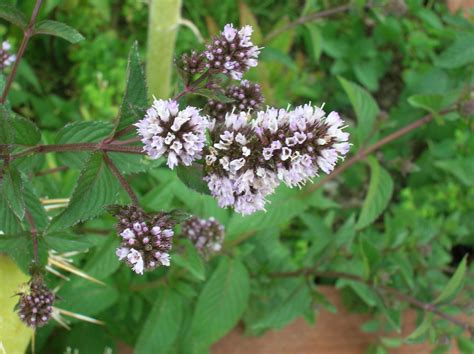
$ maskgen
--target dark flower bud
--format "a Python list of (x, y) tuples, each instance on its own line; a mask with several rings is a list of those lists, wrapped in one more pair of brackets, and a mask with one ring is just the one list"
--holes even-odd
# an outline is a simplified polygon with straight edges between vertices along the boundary
[(182, 224), (182, 234), (192, 242), (200, 254), (207, 258), (212, 254), (220, 251), (221, 250), (224, 238), (224, 228), (215, 218), (201, 219), (197, 217), (192, 217)]
[(192, 75), (204, 72), (205, 68), (206, 68), (205, 57), (203, 53), (199, 53), (193, 50), (189, 53), (183, 54), (181, 58), (181, 68), (186, 72)]
[(28, 288), (23, 292), (19, 294), (20, 298), (17, 307), (18, 314), (21, 320), (29, 327), (35, 328), (44, 326), (51, 318), (53, 309), (53, 304), (56, 299), (56, 295), (50, 291), (40, 278), (36, 278), (28, 283)]

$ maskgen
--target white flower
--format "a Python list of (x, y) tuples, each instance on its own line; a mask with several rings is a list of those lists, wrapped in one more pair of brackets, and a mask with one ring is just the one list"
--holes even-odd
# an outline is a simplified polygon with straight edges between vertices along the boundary
[(167, 155), (167, 164), (172, 169), (181, 163), (187, 166), (191, 165), (194, 160), (201, 158), (205, 140), (205, 130), (207, 127), (207, 121), (205, 117), (201, 116), (199, 110), (193, 107), (187, 107), (180, 112), (176, 102), (171, 100), (160, 100), (154, 99), (152, 107), (149, 108), (144, 118), (137, 123), (135, 125), (144, 145), (144, 151), (153, 159), (157, 159), (163, 156)]
[(126, 258), (129, 252), (129, 249), (125, 247), (120, 247), (116, 249), (116, 254), (120, 261)]

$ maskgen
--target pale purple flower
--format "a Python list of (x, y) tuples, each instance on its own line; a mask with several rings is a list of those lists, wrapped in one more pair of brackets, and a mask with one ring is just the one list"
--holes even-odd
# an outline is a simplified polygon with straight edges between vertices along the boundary
[(11, 47), (11, 46), (7, 41), (3, 41), (0, 48), (0, 70), (2, 70), (11, 65), (15, 62), (16, 58), (16, 55), (10, 53)]
[(180, 163), (188, 167), (195, 160), (201, 158), (205, 140), (205, 130), (207, 127), (207, 119), (200, 115), (199, 110), (193, 107), (187, 107), (183, 110), (179, 110), (177, 102), (170, 100), (160, 100), (154, 99), (153, 105), (147, 110), (145, 117), (136, 124), (138, 133), (142, 138), (144, 146), (144, 151), (153, 159), (157, 159), (163, 156), (167, 156), (167, 165), (172, 169)]
[(211, 71), (220, 72), (230, 76), (236, 80), (241, 80), (245, 72), (251, 67), (257, 66), (260, 49), (252, 43), (251, 38), (253, 30), (251, 26), (245, 26), (238, 30), (234, 28), (232, 24), (227, 24), (219, 36), (213, 38), (207, 46), (204, 54), (207, 59), (207, 66)]

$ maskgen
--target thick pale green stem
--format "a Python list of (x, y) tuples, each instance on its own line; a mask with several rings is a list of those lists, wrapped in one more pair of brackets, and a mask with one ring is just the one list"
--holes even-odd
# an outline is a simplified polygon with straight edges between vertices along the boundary
[(148, 38), (147, 58), (146, 63), (147, 67), (146, 71), (149, 89), (149, 95), (154, 95), (158, 98), (168, 98), (170, 95), (170, 88), (171, 76), (173, 68), (173, 59), (176, 37), (181, 17), (181, 10), (182, 0), (150, 0)]

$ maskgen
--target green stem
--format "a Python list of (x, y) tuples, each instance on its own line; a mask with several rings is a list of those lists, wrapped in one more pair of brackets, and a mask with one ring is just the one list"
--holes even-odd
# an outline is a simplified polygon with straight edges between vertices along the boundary
[(173, 59), (175, 43), (181, 17), (181, 10), (182, 0), (150, 0), (148, 32), (147, 65), (146, 71), (149, 89), (149, 95), (154, 95), (159, 98), (168, 98), (170, 94), (170, 87), (173, 64)]

